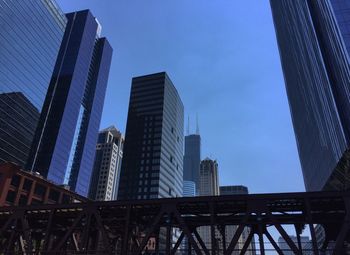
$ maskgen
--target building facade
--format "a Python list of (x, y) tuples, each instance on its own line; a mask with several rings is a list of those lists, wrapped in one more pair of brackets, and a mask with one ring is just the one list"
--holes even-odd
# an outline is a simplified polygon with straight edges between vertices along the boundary
[[(305, 255), (313, 254), (312, 242), (311, 241), (308, 236), (300, 236), (300, 243), (303, 250), (302, 254)], [(279, 247), (282, 251), (284, 255), (293, 255), (295, 254), (291, 249), (287, 243), (283, 238), (284, 237), (279, 237), (278, 241), (278, 245)], [(296, 246), (298, 247), (298, 240), (296, 236), (289, 236)]]
[(192, 197), (196, 196), (197, 192), (196, 191), (196, 185), (194, 181), (185, 181), (184, 179), (183, 184), (183, 197)]
[(122, 162), (118, 199), (145, 199), (154, 198), (177, 197), (182, 196), (183, 170), (183, 139), (184, 117), (184, 108), (179, 95), (175, 87), (166, 73), (164, 72), (133, 78), (132, 83), (125, 138), (124, 155)]
[(110, 200), (116, 200), (119, 182), (121, 165), (123, 156), (124, 138), (120, 131), (118, 131), (113, 125), (99, 132), (98, 141), (96, 147), (96, 151), (93, 172), (90, 185), (89, 198), (95, 200), (101, 200), (105, 201)]
[(52, 0), (18, 1), (8, 1), (0, 0), (0, 7), (1, 12), (0, 21), (1, 25), (0, 38), (1, 51), (0, 59), (0, 162), (14, 162), (24, 167), (27, 160), (34, 135), (38, 122), (39, 114), (42, 110), (43, 105), (64, 33), (67, 21), (65, 16)]
[[(245, 195), (249, 194), (248, 189), (246, 186), (238, 185), (234, 185), (232, 186), (220, 186), (219, 191), (220, 189), (220, 196), (223, 195)], [(249, 228), (245, 227), (240, 237), (239, 238), (238, 243), (234, 249), (233, 254), (236, 255), (240, 254), (241, 251), (248, 237), (250, 232)], [(238, 226), (234, 225), (229, 225), (231, 226), (226, 226), (225, 231), (226, 244), (229, 244), (238, 228)], [(254, 236), (245, 254), (250, 255), (255, 255), (256, 253), (255, 242)]]
[(33, 172), (32, 173), (22, 170), (20, 166), (12, 163), (7, 162), (5, 163), (0, 163), (0, 206), (22, 206), (27, 205), (48, 204), (67, 203), (86, 202), (90, 201), (86, 198), (66, 189), (65, 187), (56, 185), (42, 177), (39, 173)]
[(218, 169), (218, 164), (216, 160), (213, 160), (207, 157), (205, 159), (200, 162), (200, 166), (199, 185), (199, 196), (215, 196), (220, 194), (219, 188)]
[[(213, 160), (207, 157), (200, 162), (200, 168), (199, 181), (198, 196), (214, 196), (219, 195), (219, 191), (218, 168), (218, 164), (216, 160)], [(201, 237), (203, 241), (210, 250), (216, 248), (217, 250), (221, 250), (220, 243), (220, 239), (221, 235), (217, 229), (215, 229), (215, 239), (217, 243), (213, 246), (211, 235), (211, 230), (210, 226), (203, 226), (198, 228), (198, 232)]]
[(221, 186), (219, 187), (220, 193), (220, 195), (242, 195), (249, 194), (248, 188), (246, 186), (240, 185), (234, 185), (230, 186)]
[(281, 61), (299, 155), (302, 167), (306, 191), (350, 189), (350, 150), (350, 117), (350, 73), (348, 52), (350, 39), (348, 29), (350, 12), (349, 1), (341, 0), (308, 1), (270, 0), (280, 54)]
[(107, 83), (112, 54), (112, 49), (106, 38), (100, 38), (101, 28), (96, 19), (88, 10), (66, 14), (68, 21), (63, 40), (45, 101), (43, 112), (40, 118), (30, 155), (30, 160), (27, 165), (28, 170), (34, 169), (50, 180), (58, 184), (66, 184), (74, 191), (87, 197), (93, 167), (96, 143)]
[(201, 146), (201, 139), (199, 134), (193, 134), (191, 135), (185, 136), (185, 149), (183, 162), (184, 164), (184, 168), (183, 166), (184, 173), (183, 177), (184, 181), (191, 181), (195, 182), (197, 189), (199, 186), (199, 171), (200, 167), (201, 151), (200, 152)]

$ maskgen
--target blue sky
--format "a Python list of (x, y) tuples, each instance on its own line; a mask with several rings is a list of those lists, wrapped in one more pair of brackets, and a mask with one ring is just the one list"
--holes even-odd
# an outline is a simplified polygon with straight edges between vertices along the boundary
[(195, 117), (198, 112), (202, 145), (202, 158), (208, 156), (217, 160), (219, 164), (220, 185), (247, 185), (251, 193), (304, 191), (304, 185), (289, 111), (270, 8), (268, 0), (172, 0), (57, 0), (63, 11), (68, 12), (89, 8), (103, 26), (102, 35), (108, 38), (114, 50), (113, 58), (101, 124), (101, 128), (114, 125), (123, 132), (125, 131), (131, 81), (131, 77), (162, 71), (166, 71), (177, 88), (185, 107), (185, 120), (189, 114), (191, 131), (195, 132)]

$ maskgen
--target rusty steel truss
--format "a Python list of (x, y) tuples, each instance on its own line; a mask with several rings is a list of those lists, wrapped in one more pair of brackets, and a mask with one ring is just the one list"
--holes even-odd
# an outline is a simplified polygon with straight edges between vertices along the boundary
[[(18, 207), (0, 207), (0, 254), (120, 254), (124, 255), (135, 254), (147, 254), (149, 240), (153, 238), (157, 241), (155, 252), (162, 254), (177, 254), (182, 240), (186, 237), (188, 244), (188, 250), (185, 254), (222, 254), (226, 255), (232, 254), (244, 229), (248, 227), (250, 231), (239, 253), (244, 255), (254, 235), (258, 237), (258, 249), (261, 254), (265, 254), (264, 239), (269, 241), (278, 254), (283, 254), (271, 232), (272, 227), (283, 238), (295, 254), (302, 254), (302, 246), (300, 242), (300, 236), (302, 229), (309, 226), (312, 239), (312, 246), (313, 254), (318, 255), (332, 243), (333, 254), (343, 254), (350, 238), (350, 192), (318, 192), (314, 193), (292, 193), (222, 196), (164, 199), (125, 201), (94, 202), (60, 205), (41, 205)], [(209, 249), (198, 233), (199, 226), (209, 226), (213, 245)], [(314, 224), (322, 225), (325, 232), (325, 239), (321, 248), (317, 245)], [(288, 224), (297, 230), (298, 243), (293, 242), (285, 229)], [(236, 226), (232, 239), (227, 242), (225, 235), (225, 228), (232, 225)], [(215, 232), (222, 233), (221, 244), (215, 241)], [(173, 229), (177, 229), (178, 237), (174, 240)]]

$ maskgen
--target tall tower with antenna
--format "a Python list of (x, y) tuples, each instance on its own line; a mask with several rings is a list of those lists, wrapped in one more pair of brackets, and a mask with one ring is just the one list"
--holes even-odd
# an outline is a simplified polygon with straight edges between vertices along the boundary
[(188, 117), (187, 129), (187, 133), (185, 137), (185, 149), (184, 158), (183, 163), (184, 161), (183, 171), (184, 169), (183, 177), (184, 181), (190, 181), (194, 182), (196, 186), (196, 190), (198, 191), (199, 185), (200, 159), (201, 161), (201, 138), (199, 134), (198, 113), (196, 116), (196, 134), (190, 134), (190, 118)]

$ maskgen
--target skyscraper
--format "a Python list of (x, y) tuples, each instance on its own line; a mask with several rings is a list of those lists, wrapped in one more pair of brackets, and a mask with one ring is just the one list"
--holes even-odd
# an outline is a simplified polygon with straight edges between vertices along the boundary
[(111, 60), (112, 54), (112, 49), (106, 38), (100, 38), (101, 28), (97, 21), (88, 10), (66, 14), (68, 21), (63, 40), (45, 101), (43, 113), (41, 115), (27, 167), (39, 172), (50, 180), (58, 184), (68, 184), (72, 190), (87, 197), (94, 159), (96, 144)]
[(0, 94), (0, 117), (1, 121), (0, 130), (1, 128), (0, 137), (1, 151), (0, 155), (1, 161), (7, 161), (14, 162), (22, 166), (26, 163), (32, 141), (40, 115), (38, 110), (22, 92), (11, 92), (9, 93), (4, 93)]
[(199, 185), (199, 195), (202, 196), (214, 196), (219, 195), (219, 189), (218, 168), (218, 164), (216, 160), (213, 160), (207, 157), (205, 159), (200, 162), (200, 166)]
[(220, 193), (220, 195), (241, 195), (248, 194), (248, 188), (246, 186), (240, 185), (234, 185), (230, 186), (221, 186), (219, 187)]
[(0, 43), (1, 47), (0, 62), (0, 162), (12, 161), (18, 164), (24, 166), (28, 157), (35, 130), (38, 122), (39, 114), (42, 110), (43, 105), (64, 33), (67, 21), (65, 16), (52, 0), (34, 1), (8, 1), (0, 0), (0, 8), (1, 12), (0, 19), (1, 26), (0, 33)]
[(124, 137), (113, 125), (99, 132), (98, 141), (96, 147), (96, 152), (92, 177), (90, 186), (89, 197), (94, 200), (116, 200), (119, 182), (120, 170), (123, 155)]
[(200, 158), (200, 153), (201, 139), (199, 134), (193, 134), (191, 135), (185, 136), (185, 143), (184, 164), (184, 174), (183, 179), (186, 181), (194, 181), (198, 190), (199, 184), (199, 180)]
[[(207, 157), (201, 161), (200, 165), (199, 186), (199, 196), (214, 196), (219, 195), (219, 191), (218, 168), (218, 162)], [(203, 241), (209, 249), (219, 249), (219, 241), (216, 245), (212, 243), (211, 234), (211, 230), (210, 226), (203, 226), (198, 228), (198, 232), (201, 237)], [(220, 233), (216, 228), (215, 235), (215, 240), (219, 240), (217, 239), (220, 238)]]
[(195, 182), (191, 181), (188, 181), (184, 180), (183, 183), (183, 197), (192, 197), (196, 196), (197, 192), (196, 191), (196, 187)]
[(177, 197), (182, 196), (183, 168), (183, 139), (184, 117), (184, 108), (179, 95), (175, 87), (166, 73), (164, 72), (133, 78), (132, 82), (125, 138), (124, 155), (122, 162), (121, 175), (118, 195), (118, 199), (142, 199), (172, 197)]
[(287, 92), (290, 108), (304, 179), (306, 190), (311, 191), (326, 189), (348, 189), (350, 185), (350, 150), (350, 86), (350, 73), (348, 53), (346, 48), (350, 43), (348, 28), (350, 21), (349, 1), (341, 0), (310, 1), (304, 0), (292, 1), (288, 0), (270, 0)]
[[(220, 189), (220, 195), (243, 195), (248, 194), (248, 189), (246, 186), (238, 185), (235, 185), (231, 186), (220, 186), (219, 191)], [(234, 250), (233, 254), (236, 255), (240, 254), (247, 239), (251, 230), (249, 228), (245, 227), (242, 233)], [(238, 226), (236, 225), (229, 225), (225, 227), (225, 230), (226, 244), (229, 244), (232, 239), (238, 228)], [(254, 235), (245, 254), (248, 255), (255, 255), (256, 253)]]

